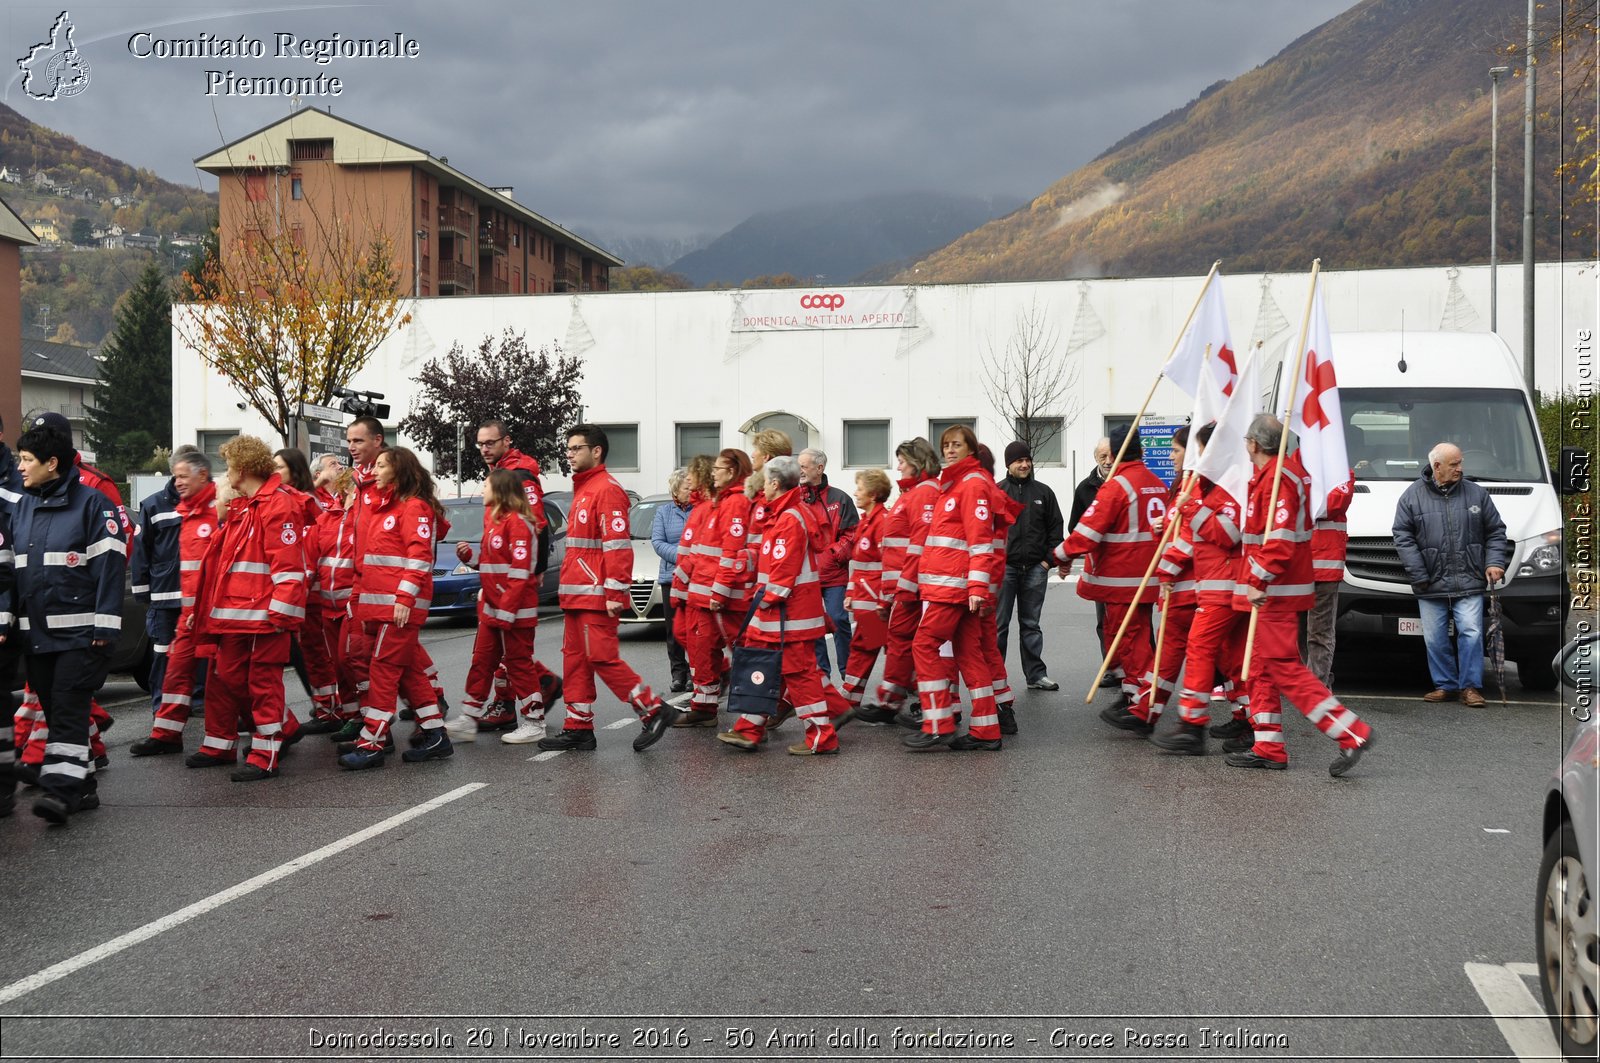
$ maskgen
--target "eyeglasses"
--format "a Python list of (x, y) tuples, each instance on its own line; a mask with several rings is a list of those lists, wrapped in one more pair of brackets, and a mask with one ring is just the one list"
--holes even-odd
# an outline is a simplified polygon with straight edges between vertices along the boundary
[(572, 446), (568, 445), (565, 449), (567, 453), (575, 453), (587, 449), (593, 449), (593, 445), (584, 444), (582, 445)]
[(481, 448), (492, 446), (499, 443), (507, 437), (499, 437), (489, 440), (480, 440), (475, 443), (476, 447)]

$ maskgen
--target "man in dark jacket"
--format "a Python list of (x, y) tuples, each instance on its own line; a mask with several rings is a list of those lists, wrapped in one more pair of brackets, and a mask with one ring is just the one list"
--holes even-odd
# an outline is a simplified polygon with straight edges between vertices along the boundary
[[(1436, 688), (1422, 698), (1430, 703), (1456, 699), (1458, 694), (1465, 705), (1481, 708), (1485, 703), (1481, 693), (1483, 666), (1483, 598), (1486, 587), (1502, 581), (1510, 555), (1505, 526), (1486, 488), (1463, 478), (1462, 451), (1446, 441), (1429, 452), (1429, 469), (1400, 497), (1392, 530), (1399, 555), (1417, 597), (1429, 665)], [(1454, 653), (1449, 641), (1447, 623), (1453, 619), (1456, 633)]]
[[(844, 599), (848, 578), (848, 563), (855, 544), (855, 531), (859, 523), (859, 514), (850, 495), (830, 485), (825, 474), (827, 455), (818, 449), (806, 448), (798, 457), (802, 478), (802, 498), (824, 531), (824, 547), (819, 553), (818, 562), (825, 609), (832, 624), (834, 649), (840, 677), (849, 659), (852, 629)], [(825, 677), (831, 674), (824, 639), (818, 639), (816, 645), (817, 666)]]
[(1049, 554), (1065, 537), (1063, 517), (1053, 490), (1033, 477), (1033, 456), (1026, 442), (1014, 441), (1004, 450), (1007, 474), (1000, 484), (1002, 490), (1023, 507), (1008, 533), (1006, 567), (998, 597), (997, 610), (998, 647), (1003, 660), (1006, 652), (1013, 605), (1019, 617), (1021, 660), (1029, 689), (1055, 691), (1060, 686), (1048, 676), (1042, 657), (1043, 641), (1040, 618), (1046, 595), (1050, 570), (1054, 567)]
[(13, 812), (16, 779), (13, 719), (16, 706), (11, 691), (12, 679), (16, 672), (21, 641), (15, 634), (14, 558), (11, 528), (16, 504), (21, 498), (23, 482), (11, 450), (0, 440), (0, 533), (5, 540), (0, 546), (0, 602), (0, 613), (8, 637), (0, 641), (0, 711), (0, 818)]
[(175, 450), (169, 460), (169, 471), (174, 473), (163, 488), (140, 501), (129, 558), (131, 587), (134, 597), (147, 603), (146, 630), (151, 639), (152, 660), (149, 676), (153, 716), (160, 707), (169, 648), (176, 634), (176, 625), (181, 606), (179, 542), (181, 516), (176, 508), (181, 497), (176, 484), (176, 473), (186, 454), (194, 452), (194, 448), (185, 446)]
[(98, 807), (99, 800), (89, 754), (90, 702), (107, 675), (113, 646), (120, 632), (126, 542), (114, 502), (78, 480), (71, 439), (46, 426), (26, 432), (18, 442), (18, 463), (25, 484), (13, 524), (17, 562), (17, 636), (23, 644), (29, 685), (40, 699), (50, 735), (39, 777), (41, 795), (33, 805), (34, 814), (54, 824), (64, 824), (71, 814)]

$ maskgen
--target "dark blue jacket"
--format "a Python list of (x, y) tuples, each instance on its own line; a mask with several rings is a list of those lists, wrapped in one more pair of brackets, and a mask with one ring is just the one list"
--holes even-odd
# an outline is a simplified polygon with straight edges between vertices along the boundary
[(1444, 488), (1434, 482), (1431, 465), (1404, 493), (1398, 503), (1392, 530), (1397, 550), (1415, 594), (1421, 598), (1457, 597), (1485, 592), (1487, 567), (1507, 568), (1510, 552), (1504, 523), (1485, 487), (1465, 478)]
[[(16, 603), (15, 586), (14, 552), (10, 519), (7, 514), (10, 507), (0, 505), (0, 636), (10, 637), (15, 627), (15, 607)], [(11, 676), (3, 676), (5, 680), (10, 681)]]
[(15, 513), (15, 505), (20, 498), (24, 489), (22, 476), (17, 467), (15, 456), (8, 446), (0, 441), (0, 510), (9, 515)]
[(105, 495), (80, 483), (74, 467), (40, 488), (25, 488), (16, 506), (13, 525), (15, 550), (18, 635), (26, 652), (48, 653), (87, 648), (93, 640), (117, 641), (120, 633), (126, 547), (116, 506)]
[(181, 517), (176, 508), (180, 498), (170, 477), (164, 488), (141, 501), (138, 517), (134, 524), (134, 540), (129, 560), (133, 595), (154, 609), (176, 611), (181, 608), (179, 539), (181, 527)]

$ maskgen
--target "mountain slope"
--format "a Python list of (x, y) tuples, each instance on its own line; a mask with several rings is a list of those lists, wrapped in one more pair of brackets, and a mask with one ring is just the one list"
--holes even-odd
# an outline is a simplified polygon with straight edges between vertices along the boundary
[[(1194, 101), (1135, 132), (1013, 214), (969, 233), (899, 275), (900, 280), (963, 281), (1202, 273), (1219, 257), (1228, 272), (1306, 268), (1320, 254), (1326, 269), (1484, 261), (1488, 260), (1489, 66), (1509, 62), (1503, 48), (1523, 34), (1520, 6), (1492, 0), (1367, 0), (1292, 43), (1269, 62), (1229, 82), (1212, 86)], [(1522, 81), (1501, 79), (1499, 248), (1503, 257), (1517, 254), (1520, 230)], [(1556, 154), (1546, 119), (1537, 163), (1540, 255), (1559, 250), (1559, 186), (1550, 176)], [(1541, 81), (1540, 110), (1554, 103), (1555, 90)]]
[(804, 278), (823, 277), (833, 283), (844, 283), (873, 268), (925, 253), (1018, 205), (1017, 201), (923, 193), (875, 196), (849, 202), (803, 206), (754, 215), (701, 249), (680, 258), (667, 267), (701, 286), (717, 282), (734, 284), (758, 275), (788, 273)]

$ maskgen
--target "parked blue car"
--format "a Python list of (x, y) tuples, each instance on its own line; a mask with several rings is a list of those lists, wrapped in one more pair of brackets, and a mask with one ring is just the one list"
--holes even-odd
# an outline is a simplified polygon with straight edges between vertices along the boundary
[[(475, 562), (483, 524), (483, 503), (480, 497), (441, 500), (451, 530), (437, 541), (433, 581), (434, 586), (430, 617), (453, 618), (475, 618), (481, 585), (477, 570), (456, 558), (457, 545), (464, 542), (471, 545)], [(566, 526), (565, 510), (559, 502), (546, 498), (543, 506), (551, 531), (551, 548), (548, 568), (541, 581), (540, 600), (542, 609), (557, 609), (557, 588), (560, 564), (565, 550)]]

